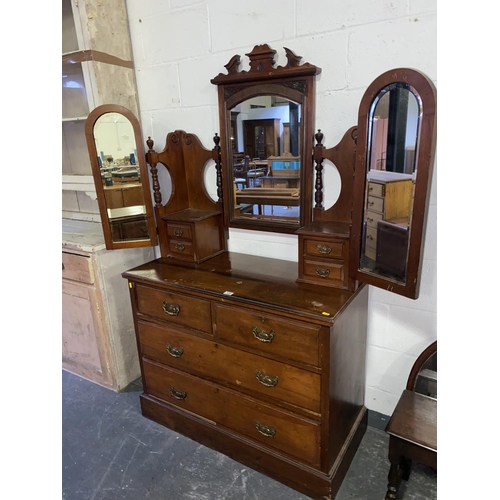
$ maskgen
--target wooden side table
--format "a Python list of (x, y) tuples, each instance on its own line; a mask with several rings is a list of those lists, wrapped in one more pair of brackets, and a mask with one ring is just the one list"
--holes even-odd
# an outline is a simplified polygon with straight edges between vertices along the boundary
[(390, 435), (389, 448), (389, 458), (391, 465), (388, 477), (388, 489), (384, 500), (396, 500), (401, 479), (408, 480), (410, 473), (412, 460), (431, 467), (437, 470), (437, 400), (433, 399), (410, 390), (404, 390), (391, 418), (386, 428), (386, 432)]

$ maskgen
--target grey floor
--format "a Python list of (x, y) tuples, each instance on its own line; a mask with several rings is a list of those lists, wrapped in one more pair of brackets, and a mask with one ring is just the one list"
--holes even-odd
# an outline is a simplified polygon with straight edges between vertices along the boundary
[[(305, 496), (257, 472), (143, 417), (140, 412), (139, 398), (142, 388), (139, 380), (131, 385), (126, 392), (116, 393), (63, 370), (62, 379), (62, 498), (68, 500), (278, 500), (309, 500)], [(384, 432), (369, 426), (336, 499), (384, 500), (389, 464), (387, 458), (388, 437)], [(437, 499), (437, 475), (429, 468), (414, 464), (409, 482), (402, 482), (399, 499), (404, 500)]]

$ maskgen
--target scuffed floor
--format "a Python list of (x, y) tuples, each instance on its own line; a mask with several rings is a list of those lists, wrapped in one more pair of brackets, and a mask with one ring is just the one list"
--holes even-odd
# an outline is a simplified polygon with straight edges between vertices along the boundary
[[(140, 413), (139, 398), (142, 388), (139, 382), (132, 384), (128, 392), (116, 393), (64, 371), (62, 377), (63, 412), (62, 417), (62, 497), (66, 500), (283, 500), (309, 500), (305, 496), (257, 472), (143, 417)], [(382, 431), (369, 426), (345, 479), (335, 500), (382, 500), (385, 495), (389, 465), (387, 458), (388, 436)], [(404, 500), (433, 500), (437, 498), (436, 488), (437, 476), (431, 469), (414, 464), (409, 482), (402, 481), (399, 499)]]

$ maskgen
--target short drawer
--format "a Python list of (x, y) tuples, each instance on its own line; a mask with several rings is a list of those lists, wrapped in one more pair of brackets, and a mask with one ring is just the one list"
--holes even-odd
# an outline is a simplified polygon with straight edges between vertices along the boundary
[(296, 367), (228, 346), (165, 327), (139, 321), (138, 332), (142, 355), (183, 371), (208, 378), (223, 385), (263, 395), (320, 413), (320, 375)]
[(384, 198), (378, 198), (373, 196), (369, 196), (368, 199), (367, 206), (367, 210), (375, 211), (376, 212), (383, 213), (384, 211)]
[(348, 274), (347, 272), (345, 260), (331, 260), (309, 259), (304, 259), (304, 275), (308, 277), (313, 278), (319, 283), (327, 282), (333, 285), (340, 286), (346, 286)]
[(374, 212), (370, 210), (369, 209), (366, 213), (366, 220), (367, 226), (376, 229), (378, 221), (382, 220), (383, 215), (381, 214), (383, 213)]
[(319, 354), (318, 350), (319, 340), (319, 327), (315, 325), (301, 324), (269, 315), (252, 313), (242, 309), (223, 305), (215, 306), (217, 336), (218, 338), (256, 350), (266, 355), (276, 356), (317, 366), (319, 362)]
[(67, 279), (84, 283), (93, 284), (94, 282), (94, 275), (90, 256), (85, 256), (64, 252), (62, 252), (62, 277)]
[(167, 235), (169, 238), (178, 239), (182, 238), (183, 239), (192, 240), (193, 235), (191, 226), (187, 224), (183, 224), (167, 222)]
[(368, 194), (371, 196), (381, 197), (381, 198), (385, 196), (385, 184), (382, 184), (374, 182), (369, 182), (368, 190)]
[(366, 246), (371, 248), (376, 249), (377, 237), (377, 228), (367, 227), (366, 230), (366, 237), (365, 235), (366, 241)]
[(247, 397), (226, 389), (218, 385), (193, 376), (172, 370), (143, 359), (144, 372), (143, 376), (144, 388), (146, 393), (211, 421), (216, 425), (225, 427), (250, 439), (310, 464), (318, 465), (320, 458), (320, 424)]
[(304, 239), (304, 253), (311, 256), (316, 256), (326, 258), (331, 258), (336, 259), (345, 257), (345, 240), (327, 240), (323, 241), (311, 239)]
[(189, 241), (169, 240), (169, 253), (175, 256), (187, 258), (192, 258), (194, 254), (194, 248), (193, 244)]
[(154, 317), (173, 324), (183, 326), (211, 334), (211, 315), (210, 302), (196, 298), (163, 290), (156, 289), (140, 285), (136, 285), (137, 307), (137, 311), (142, 314)]

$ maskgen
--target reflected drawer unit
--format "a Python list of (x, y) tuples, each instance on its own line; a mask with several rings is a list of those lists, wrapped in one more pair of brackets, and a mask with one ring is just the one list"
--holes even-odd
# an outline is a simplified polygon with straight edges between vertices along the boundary
[[(321, 287), (304, 287), (296, 282), (296, 263), (225, 252), (201, 264), (183, 264), (168, 258), (161, 258), (122, 274), (128, 281), (133, 308), (144, 391), (140, 399), (143, 415), (212, 448), (315, 498), (333, 499), (366, 427), (364, 396), (367, 291), (363, 285), (354, 292), (334, 289), (327, 297)], [(335, 257), (344, 255), (344, 246), (331, 249)]]

